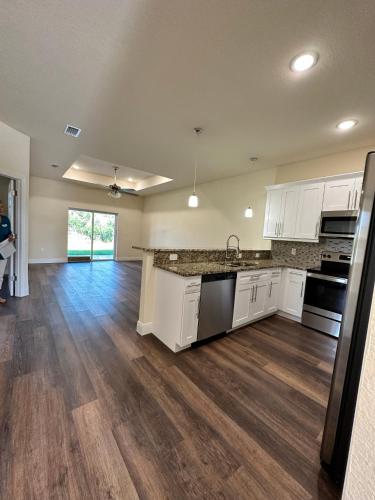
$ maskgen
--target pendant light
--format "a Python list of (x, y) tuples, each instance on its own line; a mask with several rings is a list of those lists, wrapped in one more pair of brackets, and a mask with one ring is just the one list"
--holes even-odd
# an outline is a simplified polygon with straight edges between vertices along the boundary
[(253, 216), (253, 210), (251, 206), (249, 205), (245, 210), (244, 214), (245, 218), (252, 218)]
[[(197, 168), (197, 151), (195, 155), (194, 177), (193, 193), (189, 196), (188, 203), (188, 207), (191, 208), (197, 208), (199, 205), (199, 201), (198, 197), (195, 192), (196, 188)], [(195, 127), (193, 130), (196, 135), (197, 139), (197, 143), (198, 141), (199, 135), (202, 133), (203, 129), (199, 127)]]

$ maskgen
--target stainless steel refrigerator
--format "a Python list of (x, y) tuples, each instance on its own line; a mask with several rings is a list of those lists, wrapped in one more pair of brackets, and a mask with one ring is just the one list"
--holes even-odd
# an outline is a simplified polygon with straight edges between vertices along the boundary
[(363, 188), (360, 205), (360, 210), (354, 242), (352, 264), (349, 277), (346, 302), (337, 349), (321, 450), (321, 461), (323, 465), (337, 482), (342, 483), (345, 475), (359, 382), (375, 280), (375, 212), (374, 207), (375, 185), (375, 152), (370, 152), (367, 156), (365, 168)]

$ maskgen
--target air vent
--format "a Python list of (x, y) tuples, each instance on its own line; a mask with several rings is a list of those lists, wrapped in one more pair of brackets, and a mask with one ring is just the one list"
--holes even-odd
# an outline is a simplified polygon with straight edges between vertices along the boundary
[(66, 124), (65, 132), (64, 130), (65, 135), (75, 137), (75, 138), (79, 137), (80, 133), (81, 133), (81, 129), (72, 125), (68, 124), (67, 126)]

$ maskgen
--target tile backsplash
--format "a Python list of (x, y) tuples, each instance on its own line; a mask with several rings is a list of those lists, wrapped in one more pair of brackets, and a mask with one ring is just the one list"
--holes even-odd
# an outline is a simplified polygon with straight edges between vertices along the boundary
[[(318, 243), (308, 243), (302, 242), (282, 241), (272, 240), (272, 257), (276, 259), (292, 261), (298, 264), (309, 263), (311, 267), (319, 265), (322, 251), (341, 252), (351, 254), (352, 250), (353, 240), (340, 238), (322, 238)], [(296, 256), (292, 255), (292, 248), (296, 248)]]

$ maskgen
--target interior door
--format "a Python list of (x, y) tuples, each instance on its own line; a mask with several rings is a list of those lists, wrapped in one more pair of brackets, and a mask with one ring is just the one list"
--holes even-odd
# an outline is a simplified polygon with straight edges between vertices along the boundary
[[(8, 187), (8, 217), (11, 224), (11, 228), (13, 232), (15, 231), (16, 199), (16, 184), (15, 180), (10, 180)], [(10, 296), (15, 296), (15, 253), (8, 260), (9, 271), (8, 274), (9, 278), (8, 279), (9, 292)], [(17, 240), (15, 240), (14, 244), (17, 245)]]

